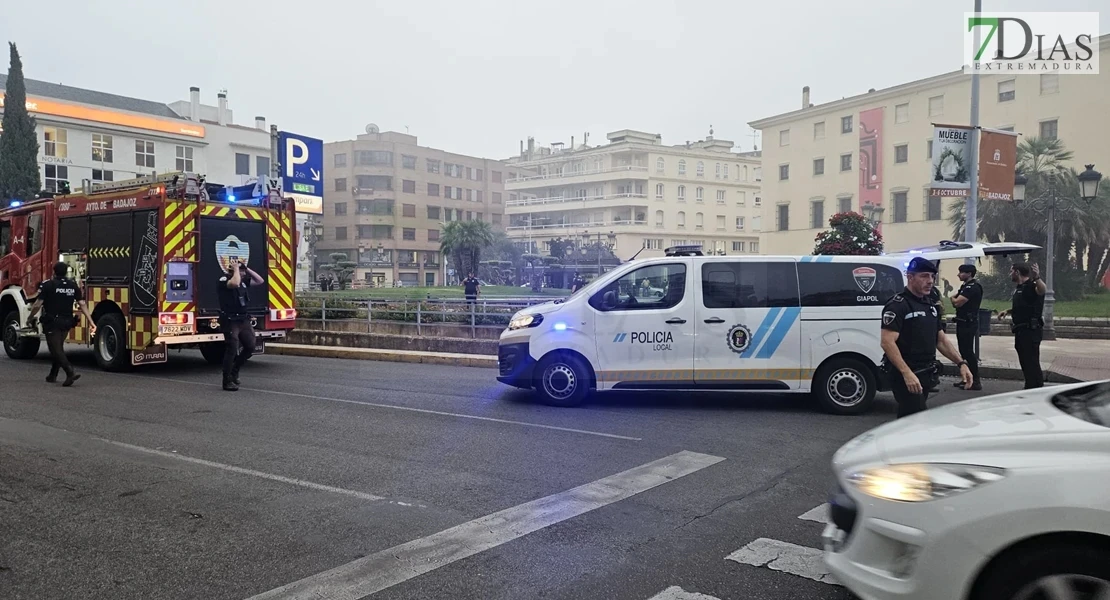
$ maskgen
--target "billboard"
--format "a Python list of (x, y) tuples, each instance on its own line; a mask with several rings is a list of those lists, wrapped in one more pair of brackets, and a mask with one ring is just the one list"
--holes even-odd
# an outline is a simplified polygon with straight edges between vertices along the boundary
[[(972, 128), (967, 126), (934, 125), (934, 130), (931, 166), (929, 196), (966, 198), (969, 194), (970, 186), (971, 138)], [(1011, 184), (1013, 178), (1011, 173)]]
[(980, 131), (978, 194), (979, 199), (1013, 201), (1013, 197), (1017, 151), (1017, 134), (1012, 132), (984, 129)]
[[(877, 206), (883, 206), (882, 181), (883, 177), (882, 162), (883, 145), (882, 136), (884, 109), (880, 107), (860, 112), (859, 122), (859, 195), (860, 207), (870, 204)], [(881, 224), (877, 227), (881, 230)]]
[(283, 191), (285, 196), (294, 200), (297, 212), (309, 214), (322, 214), (323, 180), (323, 144), (322, 140), (280, 131), (278, 143)]

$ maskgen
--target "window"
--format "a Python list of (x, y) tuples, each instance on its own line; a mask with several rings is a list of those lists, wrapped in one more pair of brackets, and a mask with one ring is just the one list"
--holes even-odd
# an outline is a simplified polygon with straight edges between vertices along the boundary
[(745, 250), (745, 241), (732, 241), (732, 251), (734, 252), (743, 253)]
[(779, 205), (777, 208), (777, 227), (779, 231), (789, 231), (789, 205)]
[(679, 211), (677, 217), (677, 224), (679, 228), (685, 228), (685, 211)]
[(779, 131), (779, 146), (788, 146), (790, 142), (790, 129), (785, 129)]
[(719, 179), (721, 178), (722, 170), (721, 166), (722, 167), (721, 163), (716, 163), (715, 168), (715, 178)]
[(729, 176), (729, 168), (727, 164), (727, 163), (723, 165), (723, 178), (728, 180)]
[(347, 182), (346, 178), (336, 178), (334, 181), (334, 191), (341, 192), (347, 190)]
[(427, 219), (440, 220), (440, 207), (436, 206), (427, 206)]
[(92, 160), (98, 162), (109, 163), (113, 162), (113, 136), (109, 135), (93, 133), (92, 136)]
[(334, 204), (334, 214), (337, 216), (343, 216), (347, 215), (347, 202), (338, 202)]
[(45, 190), (57, 193), (60, 188), (60, 184), (68, 181), (68, 167), (59, 165), (49, 164), (45, 164), (44, 169)]
[(698, 161), (697, 166), (696, 175), (699, 177), (704, 177), (704, 162), (702, 161)]
[(664, 213), (661, 209), (655, 212), (655, 226), (658, 228), (664, 228)]
[(798, 290), (798, 277), (793, 262), (772, 263), (748, 261), (710, 262), (702, 265), (702, 300), (704, 307), (712, 309), (741, 308), (794, 307), (799, 305)]
[(155, 168), (155, 146), (154, 142), (141, 140), (136, 140), (135, 145), (135, 151), (136, 155), (135, 162), (136, 166), (147, 168)]
[(908, 162), (908, 145), (904, 144), (900, 145), (895, 145), (895, 163), (904, 163)]
[(746, 206), (746, 192), (742, 190), (737, 190), (737, 206)]
[(1059, 78), (1058, 74), (1040, 74), (1040, 93), (1043, 95), (1058, 93), (1059, 91)]
[(838, 198), (838, 212), (842, 213), (851, 212), (852, 210), (852, 198), (848, 197)]
[(843, 172), (852, 170), (852, 154), (850, 153), (848, 154), (844, 154), (840, 156), (840, 171)]
[(824, 200), (811, 201), (811, 228), (819, 229), (824, 227), (825, 223), (824, 214)]
[(656, 185), (656, 199), (664, 199), (664, 184), (660, 183)]
[(95, 182), (110, 182), (114, 180), (114, 175), (113, 171), (108, 170), (96, 169), (92, 169), (92, 180)]
[(356, 187), (361, 191), (372, 192), (376, 190), (384, 190), (389, 191), (393, 190), (392, 185), (392, 177), (375, 175), (356, 175)]
[(823, 120), (822, 122), (814, 123), (813, 130), (813, 140), (821, 140), (825, 138), (825, 123)]
[(405, 169), (414, 170), (416, 169), (417, 157), (414, 156), (402, 155), (402, 167)]
[(192, 172), (194, 164), (194, 148), (186, 146), (176, 146), (176, 155), (175, 167), (177, 171)]
[(942, 220), (942, 198), (935, 196), (928, 196), (926, 200), (926, 219), (932, 221)]
[(656, 163), (656, 171), (661, 174), (665, 172), (665, 161), (663, 157), (658, 157)]
[(1014, 100), (1016, 96), (1016, 80), (1012, 79), (998, 82), (998, 102), (1005, 102)]
[(930, 117), (935, 116), (942, 115), (944, 111), (944, 95), (930, 97), (928, 101), (929, 115)]
[(407, 217), (416, 218), (416, 204), (403, 204), (403, 211), (402, 216)]
[(726, 198), (725, 194), (726, 194), (725, 190), (717, 190), (716, 194), (717, 204), (721, 205), (725, 205)]
[(496, 225), (498, 225), (502, 223), (502, 214), (498, 213), (493, 213), (492, 218), (492, 223)]
[(645, 238), (643, 241), (644, 248), (651, 250), (663, 250), (663, 239), (653, 238)]
[(238, 175), (250, 175), (250, 156), (246, 154), (236, 153), (235, 158), (236, 169), (235, 173)]
[(1039, 126), (1040, 136), (1043, 140), (1055, 140), (1058, 136), (1058, 120), (1042, 121)]
[(637, 269), (608, 284), (590, 299), (589, 305), (602, 312), (615, 311), (659, 310), (673, 308), (681, 303), (685, 295), (686, 279), (686, 267), (682, 264), (656, 264)]
[(779, 165), (779, 174), (780, 180), (789, 180), (789, 164), (785, 165)]
[(427, 195), (429, 196), (438, 197), (440, 194), (440, 184), (427, 183)]
[(842, 262), (821, 264), (801, 262), (797, 264), (798, 278), (801, 288), (801, 304), (806, 307), (843, 306), (882, 306), (904, 288), (902, 274), (896, 267), (880, 264), (860, 262)]
[(389, 151), (358, 151), (355, 153), (356, 161), (356, 165), (363, 166), (380, 165), (393, 166), (393, 153)]
[(678, 200), (682, 202), (686, 201), (685, 200), (686, 189), (684, 185), (680, 185), (678, 188)]
[(699, 202), (703, 202), (704, 200), (704, 188), (700, 187), (696, 187), (696, 201)]
[(726, 228), (726, 217), (723, 215), (718, 215), (717, 218), (716, 229), (719, 231), (724, 231)]
[(842, 134), (851, 133), (853, 130), (853, 116), (846, 116), (841, 118), (841, 126)]
[(754, 199), (754, 205), (757, 206), (761, 206), (762, 202), (762, 200), (760, 196), (755, 196)]
[(430, 159), (426, 159), (426, 166), (427, 172), (437, 174), (441, 172), (441, 161), (437, 160)]
[(403, 184), (402, 189), (403, 193), (416, 193), (416, 182), (413, 180), (403, 180)]
[(335, 240), (344, 240), (348, 239), (348, 232), (346, 226), (335, 227)]
[(260, 177), (268, 177), (272, 175), (271, 172), (270, 158), (267, 156), (256, 156), (256, 175)]
[(761, 225), (762, 217), (761, 215), (753, 216), (752, 225), (753, 225), (752, 230), (755, 231), (761, 231), (762, 229)]
[(0, 222), (0, 257), (7, 255), (11, 250), (11, 221), (6, 221), (4, 222)]
[(907, 222), (908, 218), (907, 211), (907, 192), (893, 192), (894, 214), (894, 218), (893, 222), (898, 223), (902, 223)]
[[(758, 167), (754, 167), (753, 170), (754, 178), (756, 182), (762, 182), (762, 166)], [(745, 182), (747, 179), (745, 176)]]
[[(39, 212), (29, 216), (27, 222), (26, 241), (27, 247), (25, 256), (30, 257), (38, 253), (43, 247), (43, 213)], [(64, 169), (66, 167), (59, 167)]]
[(403, 240), (410, 241), (415, 241), (416, 237), (416, 228), (403, 228)]
[(904, 103), (895, 106), (895, 123), (905, 123), (909, 121), (909, 103)]
[(44, 127), (44, 139), (43, 152), (45, 156), (61, 158), (68, 158), (68, 133), (66, 129), (53, 127)]
[(813, 174), (816, 176), (824, 174), (824, 166), (825, 162), (823, 158), (818, 159), (814, 159), (813, 164)]
[(347, 167), (347, 156), (344, 152), (343, 154), (336, 154), (334, 157), (334, 167)]
[(428, 232), (428, 241), (440, 241), (440, 231), (437, 229), (429, 229)]
[(503, 176), (502, 172), (498, 171), (491, 171), (491, 179), (493, 183), (503, 183)]
[(695, 227), (700, 230), (704, 228), (704, 216), (702, 212), (697, 212), (695, 216)]
[(745, 226), (745, 217), (741, 216), (735, 218), (735, 228), (738, 230), (744, 230)]

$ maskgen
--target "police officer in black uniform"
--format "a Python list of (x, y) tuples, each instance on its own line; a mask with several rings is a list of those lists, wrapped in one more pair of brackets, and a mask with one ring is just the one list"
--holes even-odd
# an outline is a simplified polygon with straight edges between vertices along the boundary
[(33, 324), (38, 312), (42, 308), (43, 315), (41, 321), (52, 360), (52, 366), (46, 382), (55, 383), (60, 370), (64, 370), (67, 376), (62, 386), (69, 387), (80, 377), (69, 362), (64, 350), (64, 344), (69, 332), (77, 323), (73, 313), (75, 302), (89, 323), (90, 335), (94, 335), (96, 330), (81, 290), (77, 282), (67, 277), (69, 266), (64, 262), (59, 262), (54, 267), (54, 277), (39, 285), (39, 292), (30, 312), (29, 323)]
[(464, 290), (464, 294), (468, 304), (473, 305), (477, 298), (480, 292), (480, 281), (475, 276), (472, 271), (463, 281)]
[(956, 293), (950, 298), (953, 305), (956, 309), (957, 338), (959, 351), (961, 355), (967, 362), (973, 377), (973, 382), (970, 388), (964, 386), (963, 382), (958, 382), (954, 385), (959, 388), (977, 391), (982, 389), (979, 371), (979, 358), (975, 351), (975, 340), (978, 334), (978, 316), (983, 296), (983, 289), (981, 284), (976, 280), (977, 270), (975, 266), (970, 264), (961, 264), (959, 268), (959, 277), (963, 284)]
[(1012, 319), (1011, 330), (1015, 338), (1015, 347), (1024, 376), (1025, 382), (1024, 389), (1043, 388), (1044, 380), (1040, 362), (1040, 345), (1043, 338), (1043, 312), (1046, 284), (1040, 279), (1038, 264), (1016, 263), (1011, 268), (1011, 279), (1017, 284), (1012, 299), (1012, 310), (999, 313), (1000, 318), (1010, 315)]
[(586, 283), (584, 277), (580, 273), (576, 273), (572, 281), (572, 288), (571, 290), (572, 294), (585, 287)]
[(938, 268), (924, 257), (915, 257), (909, 264), (907, 270), (907, 287), (884, 306), (882, 317), (882, 348), (884, 352), (884, 371), (890, 375), (890, 384), (898, 405), (897, 417), (901, 418), (925, 410), (927, 397), (939, 374), (939, 364), (935, 358), (938, 350), (959, 366), (962, 379), (969, 388), (972, 383), (972, 374), (946, 335), (942, 318), (931, 295)]
[(240, 367), (251, 357), (255, 348), (255, 335), (247, 309), (250, 301), (249, 287), (263, 284), (263, 279), (239, 259), (233, 258), (230, 262), (227, 272), (220, 278), (217, 286), (220, 308), (220, 324), (225, 337), (225, 352), (223, 362), (223, 389), (229, 391), (238, 391)]

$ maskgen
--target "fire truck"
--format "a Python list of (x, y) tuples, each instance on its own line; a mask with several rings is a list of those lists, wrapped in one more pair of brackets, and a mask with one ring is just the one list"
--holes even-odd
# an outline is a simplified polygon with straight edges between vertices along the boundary
[(262, 353), (266, 342), (282, 338), (294, 327), (295, 202), (282, 196), (280, 179), (263, 178), (238, 187), (213, 184), (196, 174), (179, 172), (97, 184), (85, 180), (79, 192), (53, 194), (0, 211), (0, 323), (5, 353), (14, 360), (35, 358), (45, 337), (40, 325), (28, 327), (28, 317), (40, 283), (53, 276), (53, 267), (59, 260), (70, 265), (70, 276), (80, 284), (96, 327), (95, 336), (81, 315), (66, 342), (91, 347), (101, 369), (120, 371), (139, 365), (167, 362), (169, 349), (198, 348), (209, 363), (218, 364), (223, 357), (223, 338), (219, 323), (218, 284), (230, 263), (241, 260), (264, 279), (264, 285), (251, 289), (248, 309)]

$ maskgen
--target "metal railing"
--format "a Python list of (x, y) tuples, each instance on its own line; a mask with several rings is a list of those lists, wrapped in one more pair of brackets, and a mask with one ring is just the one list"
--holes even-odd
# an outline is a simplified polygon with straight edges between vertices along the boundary
[[(350, 324), (365, 323), (365, 333), (374, 333), (374, 324), (409, 325), (415, 326), (417, 336), (423, 335), (425, 329), (430, 326), (456, 326), (462, 331), (468, 331), (471, 338), (477, 338), (478, 330), (504, 330), (515, 313), (530, 306), (552, 301), (555, 297), (502, 297), (491, 299), (479, 299), (472, 302), (464, 299), (390, 299), (313, 297), (297, 297), (296, 307), (298, 322), (320, 323), (320, 330), (328, 330), (328, 323), (342, 322)], [(363, 332), (362, 327), (357, 327), (357, 332)]]
[(506, 206), (528, 206), (558, 204), (600, 201), (604, 200), (634, 198), (635, 199), (647, 199), (647, 193), (613, 193), (615, 194), (584, 196), (563, 196), (510, 200), (505, 203)]
[(545, 175), (512, 178), (505, 181), (505, 186), (510, 186), (513, 184), (540, 180), (555, 179), (561, 179), (573, 177), (624, 172), (648, 173), (649, 169), (647, 166), (639, 165), (624, 165), (605, 169), (587, 169), (575, 171), (566, 169), (561, 173), (556, 172)]

